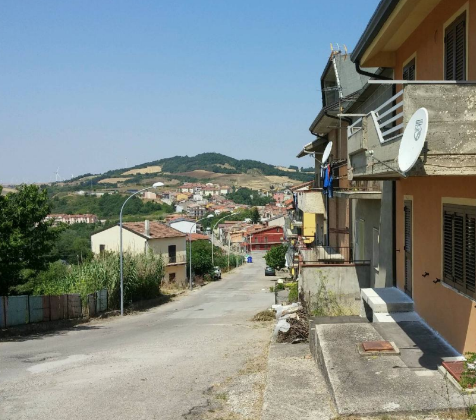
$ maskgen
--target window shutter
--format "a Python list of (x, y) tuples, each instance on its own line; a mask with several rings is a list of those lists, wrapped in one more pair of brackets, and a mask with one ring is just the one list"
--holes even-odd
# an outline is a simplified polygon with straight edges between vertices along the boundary
[(456, 26), (455, 31), (455, 80), (465, 80), (466, 54), (465, 37), (465, 21), (462, 21)]
[(454, 80), (454, 55), (455, 31), (454, 29), (447, 32), (445, 39), (445, 44), (446, 48), (445, 55), (445, 80)]
[(453, 214), (447, 211), (444, 211), (443, 230), (443, 265), (444, 279), (449, 282), (453, 282)]
[(463, 215), (456, 213), (454, 217), (454, 230), (453, 228), (454, 236), (454, 253), (453, 257), (454, 263), (454, 269), (453, 274), (454, 278), (454, 282), (462, 286), (464, 285), (464, 223), (464, 219)]
[(466, 80), (466, 28), (465, 13), (458, 18), (446, 29), (445, 38), (445, 80)]
[(443, 211), (443, 280), (460, 291), (472, 297), (476, 297), (476, 207), (451, 205), (445, 205)]
[(476, 277), (476, 256), (475, 252), (476, 246), (476, 237), (475, 232), (476, 218), (474, 215), (468, 214), (466, 218), (465, 234), (466, 238), (465, 263), (465, 277), (466, 289), (470, 292), (474, 293), (476, 291), (475, 287)]
[(411, 239), (411, 229), (412, 231), (411, 222), (411, 209), (407, 206), (406, 205), (404, 209), (405, 211), (405, 232), (404, 247), (405, 251), (410, 252), (411, 252), (411, 246), (412, 248)]
[(415, 59), (413, 59), (404, 67), (403, 72), (403, 79), (406, 80), (415, 80), (415, 70), (416, 68)]

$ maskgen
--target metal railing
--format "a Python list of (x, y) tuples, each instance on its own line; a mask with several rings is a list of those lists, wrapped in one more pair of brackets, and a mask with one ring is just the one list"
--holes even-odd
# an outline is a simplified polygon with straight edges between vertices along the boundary
[(305, 250), (300, 250), (303, 257), (303, 264), (308, 264), (369, 264), (371, 261), (355, 259), (353, 247), (343, 247), (321, 246), (314, 247), (316, 248)]
[(347, 127), (347, 137), (349, 138), (351, 137), (362, 129), (362, 118), (363, 117), (359, 118), (352, 124)]
[[(386, 101), (376, 109), (370, 113), (375, 125), (379, 139), (382, 144), (395, 139), (401, 136), (400, 130), (404, 127), (403, 121), (403, 108), (404, 103), (403, 99), (397, 102), (397, 99), (403, 95), (403, 88), (399, 92)], [(402, 120), (399, 124), (393, 124), (399, 120)], [(391, 108), (386, 109), (389, 105)]]

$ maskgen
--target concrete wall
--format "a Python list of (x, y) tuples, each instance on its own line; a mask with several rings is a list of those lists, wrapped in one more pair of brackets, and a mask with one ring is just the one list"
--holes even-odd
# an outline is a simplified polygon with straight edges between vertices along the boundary
[[(115, 226), (95, 234), (91, 236), (91, 249), (94, 254), (100, 254), (100, 245), (105, 245), (105, 250), (109, 252), (119, 252), (120, 248), (120, 230), (119, 226)], [(126, 229), (123, 229), (123, 248), (124, 252), (130, 252), (135, 254), (140, 253), (144, 253), (146, 248), (146, 239)]]
[[(163, 281), (166, 284), (175, 284), (179, 286), (185, 286), (188, 280), (187, 268), (186, 270), (187, 264), (182, 264), (180, 265), (170, 265), (166, 267), (165, 274)], [(175, 280), (171, 281), (171, 274), (175, 274)]]
[(298, 208), (305, 213), (314, 214), (326, 214), (323, 195), (321, 191), (297, 191), (298, 201)]
[[(460, 352), (476, 351), (476, 310), (474, 301), (454, 290), (444, 286), (443, 283), (432, 283), (436, 278), (443, 279), (442, 238), (442, 211), (443, 203), (449, 203), (476, 206), (476, 176), (458, 176), (453, 177), (418, 177), (408, 178), (397, 182), (396, 203), (396, 248), (401, 252), (396, 252), (397, 276), (397, 287), (404, 291), (404, 199), (412, 199), (413, 217), (413, 248), (412, 257), (413, 297), (416, 311), (436, 330)], [(426, 272), (430, 274), (425, 277), (421, 276)]]
[(176, 247), (176, 254), (177, 262), (185, 262), (186, 258), (186, 237), (176, 237), (174, 238), (152, 239), (148, 240), (148, 246), (147, 248), (152, 250), (154, 254), (158, 255), (162, 255), (165, 259), (165, 261), (168, 261), (169, 254), (168, 253), (168, 247), (175, 245)]
[(284, 227), (285, 223), (285, 217), (283, 216), (276, 218), (268, 221), (268, 226), (275, 226)]
[[(370, 287), (390, 287), (394, 285), (393, 266), (393, 220), (392, 203), (393, 197), (391, 181), (384, 181), (382, 191), (382, 199), (370, 200), (360, 199), (352, 200), (352, 213), (353, 227), (352, 244), (354, 251), (354, 257), (357, 257), (357, 228), (360, 219), (364, 221), (364, 259), (371, 262), (369, 271), (370, 275)], [(378, 248), (378, 262), (373, 260), (374, 238), (374, 229), (378, 229), (379, 241), (375, 244)]]
[(299, 289), (303, 294), (306, 303), (313, 304), (315, 303), (314, 299), (320, 288), (323, 281), (326, 289), (334, 293), (342, 305), (348, 307), (353, 313), (358, 314), (360, 310), (360, 289), (369, 287), (370, 280), (369, 265), (305, 265), (300, 268), (299, 285)]
[(196, 233), (196, 224), (195, 222), (187, 221), (179, 221), (177, 222), (173, 222), (169, 223), (170, 227), (171, 227), (184, 233), (190, 233), (190, 230), (192, 233)]

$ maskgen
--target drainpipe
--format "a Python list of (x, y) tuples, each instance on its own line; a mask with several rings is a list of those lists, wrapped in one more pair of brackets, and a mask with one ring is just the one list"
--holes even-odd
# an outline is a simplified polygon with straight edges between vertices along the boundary
[(368, 72), (364, 70), (360, 67), (360, 60), (356, 60), (355, 63), (355, 68), (358, 74), (372, 78), (378, 79), (381, 80), (393, 80), (392, 78), (376, 74)]

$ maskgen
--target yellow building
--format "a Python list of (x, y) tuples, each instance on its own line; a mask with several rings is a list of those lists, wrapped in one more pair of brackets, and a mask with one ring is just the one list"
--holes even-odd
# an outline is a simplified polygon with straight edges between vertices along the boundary
[[(145, 221), (146, 222), (139, 222), (123, 223), (123, 251), (135, 254), (144, 253), (151, 251), (157, 255), (161, 255), (166, 265), (164, 282), (185, 285), (187, 280), (186, 269), (186, 234), (185, 234), (162, 223)], [(104, 252), (119, 252), (120, 248), (120, 226), (114, 226), (91, 236), (91, 247), (94, 254), (98, 255)]]

